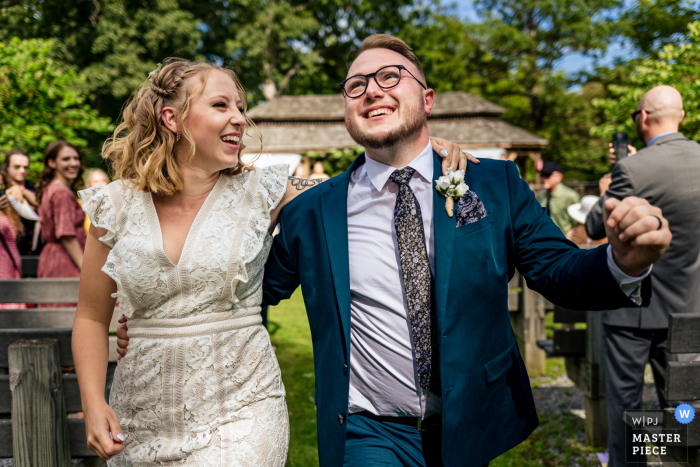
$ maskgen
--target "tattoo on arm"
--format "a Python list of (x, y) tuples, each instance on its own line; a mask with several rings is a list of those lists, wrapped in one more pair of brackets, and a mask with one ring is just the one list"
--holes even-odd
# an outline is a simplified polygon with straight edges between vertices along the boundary
[(287, 177), (291, 181), (291, 185), (297, 189), (295, 190), (301, 191), (307, 188), (315, 186), (325, 181), (321, 179), (309, 179), (294, 177)]

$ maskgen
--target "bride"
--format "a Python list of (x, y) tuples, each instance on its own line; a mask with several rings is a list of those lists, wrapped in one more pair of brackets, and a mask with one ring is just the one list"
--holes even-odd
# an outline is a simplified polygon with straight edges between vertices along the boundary
[[(287, 166), (278, 165), (259, 169), (243, 164), (238, 157), (247, 124), (255, 128), (245, 115), (245, 93), (233, 71), (206, 63), (174, 60), (153, 73), (124, 110), (124, 120), (104, 146), (103, 156), (111, 161), (117, 181), (80, 192), (83, 207), (92, 222), (85, 251), (72, 345), (83, 405), (89, 447), (112, 466), (153, 465), (222, 466), (284, 466), (288, 449), (289, 424), (280, 370), (260, 315), (263, 269), (272, 241), (271, 234), (283, 205), (313, 186), (313, 182), (290, 184)], [(117, 365), (108, 406), (104, 398), (108, 348), (108, 329), (116, 300), (129, 321), (129, 352)], [(464, 154), (450, 144), (450, 161), (466, 166)]]

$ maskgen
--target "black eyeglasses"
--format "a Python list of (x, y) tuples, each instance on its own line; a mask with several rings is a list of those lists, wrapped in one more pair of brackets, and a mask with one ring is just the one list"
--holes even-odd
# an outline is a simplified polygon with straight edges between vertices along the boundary
[(373, 78), (379, 87), (384, 90), (387, 90), (397, 86), (400, 82), (402, 75), (402, 71), (404, 70), (421, 85), (424, 89), (428, 88), (407, 69), (402, 65), (389, 65), (381, 68), (374, 73), (363, 75), (356, 75), (348, 78), (340, 83), (340, 87), (345, 95), (350, 98), (357, 98), (363, 96), (368, 87), (369, 79)]
[[(636, 117), (645, 109), (639, 109), (641, 110), (636, 110), (636, 111), (630, 114), (633, 121), (636, 125)], [(651, 114), (652, 112), (647, 111), (646, 110), (647, 114)]]

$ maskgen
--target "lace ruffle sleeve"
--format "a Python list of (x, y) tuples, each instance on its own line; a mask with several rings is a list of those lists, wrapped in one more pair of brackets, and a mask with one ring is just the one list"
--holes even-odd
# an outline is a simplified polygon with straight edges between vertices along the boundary
[(260, 183), (261, 190), (263, 190), (267, 201), (267, 205), (270, 211), (276, 208), (285, 194), (289, 173), (289, 164), (278, 164), (262, 168)]
[[(89, 218), (92, 224), (107, 231), (107, 233), (99, 239), (112, 249), (117, 240), (116, 211), (108, 191), (108, 186), (96, 186), (91, 188), (79, 191), (79, 196), (82, 202), (81, 206)], [(119, 183), (118, 181), (112, 183)]]

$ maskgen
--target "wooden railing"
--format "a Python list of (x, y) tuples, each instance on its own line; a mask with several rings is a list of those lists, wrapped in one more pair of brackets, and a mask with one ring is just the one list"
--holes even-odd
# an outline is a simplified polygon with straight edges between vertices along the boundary
[[(76, 310), (74, 306), (18, 309), (0, 309), (0, 415), (11, 415), (11, 419), (0, 419), (0, 458), (13, 457), (15, 467), (48, 466), (69, 467), (73, 458), (82, 458), (83, 466), (104, 466), (104, 462), (87, 448), (84, 420), (73, 415), (83, 411), (76, 375), (71, 370), (73, 363), (71, 348), (72, 328)], [(78, 303), (79, 279), (21, 279), (0, 281), (0, 303), (15, 303), (36, 305), (60, 303)], [(116, 352), (116, 336), (109, 338), (109, 380), (118, 356)], [(111, 333), (115, 332), (119, 315), (116, 309), (109, 327)]]

